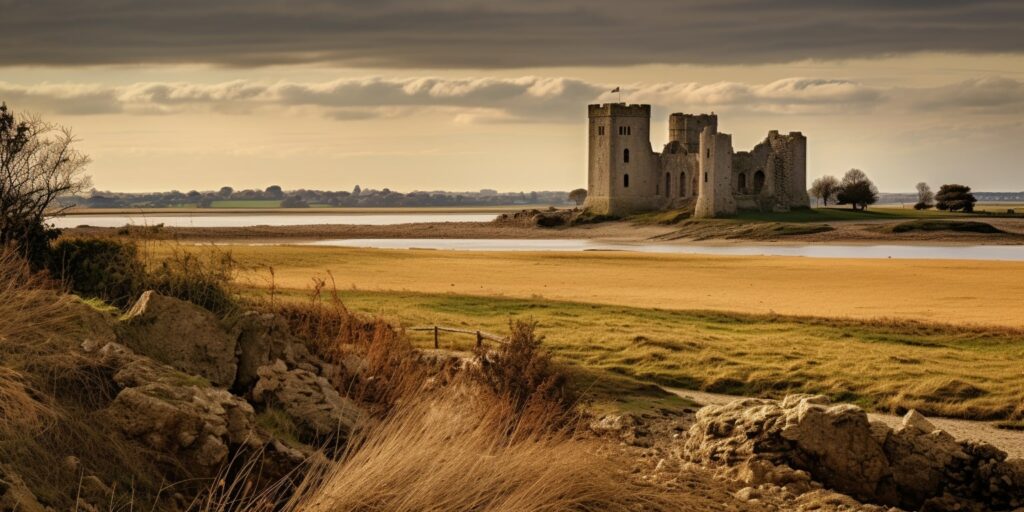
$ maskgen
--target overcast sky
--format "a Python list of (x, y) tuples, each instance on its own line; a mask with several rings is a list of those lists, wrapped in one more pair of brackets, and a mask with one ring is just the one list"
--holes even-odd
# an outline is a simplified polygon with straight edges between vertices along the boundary
[(98, 188), (124, 191), (266, 187), (348, 189), (354, 186), (410, 190), (495, 188), (501, 190), (568, 189), (586, 185), (586, 104), (617, 99), (608, 90), (621, 85), (624, 101), (654, 104), (653, 142), (656, 151), (665, 143), (670, 112), (717, 112), (720, 130), (731, 133), (737, 150), (752, 148), (770, 129), (801, 131), (809, 137), (809, 175), (839, 174), (852, 167), (862, 168), (886, 191), (910, 191), (916, 182), (964, 182), (979, 190), (1024, 190), (1024, 3), (1017, 1), (914, 0), (910, 1), (713, 0), (684, 2), (665, 0), (474, 1), (378, 0), (372, 2), (237, 0), (90, 0), (0, 0), (0, 99), (16, 110), (34, 112), (73, 128), (94, 160), (90, 171)]

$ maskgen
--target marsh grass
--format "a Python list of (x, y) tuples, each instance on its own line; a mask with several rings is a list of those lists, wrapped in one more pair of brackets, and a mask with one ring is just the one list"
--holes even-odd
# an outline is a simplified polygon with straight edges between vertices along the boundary
[[(914, 407), (926, 414), (975, 419), (1024, 418), (1024, 378), (1018, 362), (1024, 358), (1024, 330), (1010, 327), (942, 324), (900, 319), (866, 320), (743, 314), (702, 311), (672, 311), (544, 300), (348, 290), (342, 296), (350, 309), (382, 315), (395, 325), (438, 323), (500, 332), (510, 319), (535, 319), (555, 360), (567, 368), (577, 386), (601, 406), (638, 410), (683, 407), (685, 403), (668, 401), (653, 384), (731, 394), (776, 397), (795, 392), (822, 393), (878, 411), (901, 413)], [(470, 350), (470, 342), (454, 337), (442, 338), (442, 349)], [(432, 346), (432, 335), (409, 332), (412, 344), (422, 347)], [(287, 290), (280, 297), (288, 301)]]

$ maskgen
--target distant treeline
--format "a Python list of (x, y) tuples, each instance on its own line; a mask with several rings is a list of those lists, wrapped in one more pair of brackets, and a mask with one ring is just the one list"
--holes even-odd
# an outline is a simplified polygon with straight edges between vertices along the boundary
[(514, 205), (539, 204), (562, 205), (572, 204), (565, 191), (503, 192), (487, 189), (476, 192), (418, 191), (403, 193), (384, 188), (380, 190), (355, 188), (351, 191), (332, 191), (301, 189), (287, 191), (278, 186), (272, 186), (262, 190), (255, 189), (235, 190), (228, 186), (216, 191), (178, 191), (143, 193), (112, 192), (92, 190), (88, 193), (62, 198), (62, 204), (93, 208), (141, 208), (186, 207), (210, 208), (221, 207), (275, 207), (294, 208), (317, 207), (428, 207)]
[[(1024, 192), (972, 192), (978, 202), (1024, 202)], [(905, 203), (912, 205), (918, 201), (918, 195), (915, 193), (885, 193), (883, 192), (879, 194), (878, 204), (886, 204)]]

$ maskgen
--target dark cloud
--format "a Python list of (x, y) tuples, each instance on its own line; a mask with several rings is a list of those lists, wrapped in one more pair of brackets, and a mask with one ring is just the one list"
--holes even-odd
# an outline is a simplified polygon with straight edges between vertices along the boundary
[(236, 66), (321, 62), (355, 66), (422, 68), (466, 67), (481, 68), (581, 65), (622, 65), (648, 63), (749, 63), (873, 56), (922, 51), (967, 52), (1024, 52), (1024, 4), (1018, 0), (839, 0), (828, 2), (812, 0), (698, 0), (686, 2), (671, 0), (537, 0), (500, 1), (458, 0), (377, 0), (373, 2), (316, 0), (90, 0), (0, 0), (0, 65), (73, 65), (154, 63), (207, 63)]

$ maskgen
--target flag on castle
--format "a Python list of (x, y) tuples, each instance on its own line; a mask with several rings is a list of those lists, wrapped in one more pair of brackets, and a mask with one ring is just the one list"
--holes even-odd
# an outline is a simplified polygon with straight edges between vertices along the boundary
[(617, 86), (617, 87), (610, 91), (613, 93), (617, 93), (620, 92), (620, 87)]

